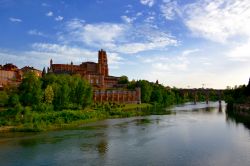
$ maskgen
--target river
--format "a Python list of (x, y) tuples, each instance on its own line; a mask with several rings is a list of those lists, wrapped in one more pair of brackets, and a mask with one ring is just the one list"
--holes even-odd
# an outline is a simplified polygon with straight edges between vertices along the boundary
[(87, 124), (71, 130), (65, 130), (35, 133), (0, 133), (0, 166), (39, 165), (68, 166), (89, 165), (110, 165), (121, 166), (140, 165), (144, 166), (149, 165), (175, 165), (180, 166), (184, 165), (197, 166), (250, 166), (250, 129), (241, 123), (236, 123), (233, 119), (228, 117), (225, 112), (225, 103), (220, 108), (218, 102), (210, 102), (208, 105), (204, 103), (199, 103), (195, 105), (188, 103), (171, 108), (173, 113), (169, 115), (155, 115), (143, 117), (138, 117), (118, 119), (110, 119)]

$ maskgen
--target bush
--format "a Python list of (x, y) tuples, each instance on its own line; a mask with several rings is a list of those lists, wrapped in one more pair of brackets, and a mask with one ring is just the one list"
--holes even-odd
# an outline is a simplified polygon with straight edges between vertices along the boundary
[(0, 91), (0, 107), (3, 107), (7, 105), (8, 103), (9, 96), (8, 95), (5, 91)]
[(8, 101), (8, 105), (11, 107), (14, 107), (19, 104), (20, 104), (19, 100), (19, 96), (17, 94), (13, 94), (9, 97)]
[(54, 110), (54, 109), (52, 104), (41, 103), (37, 105), (34, 105), (33, 107), (33, 111), (40, 112), (50, 112)]

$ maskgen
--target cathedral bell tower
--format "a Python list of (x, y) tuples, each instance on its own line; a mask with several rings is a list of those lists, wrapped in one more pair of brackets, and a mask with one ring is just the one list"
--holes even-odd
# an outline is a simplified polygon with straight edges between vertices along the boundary
[(107, 76), (109, 75), (108, 71), (108, 67), (107, 58), (106, 51), (105, 51), (101, 49), (98, 53), (98, 59), (99, 73), (102, 75)]

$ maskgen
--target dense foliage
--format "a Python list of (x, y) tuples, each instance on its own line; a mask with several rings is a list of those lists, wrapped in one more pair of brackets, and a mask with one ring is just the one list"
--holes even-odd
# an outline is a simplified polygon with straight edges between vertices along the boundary
[(118, 81), (119, 84), (128, 84), (129, 82), (128, 77), (126, 76), (121, 76)]
[[(118, 83), (123, 84), (120, 88), (126, 87), (131, 90), (140, 87), (141, 91), (141, 100), (143, 104), (140, 105), (134, 104), (100, 103), (96, 103), (92, 104), (92, 98), (93, 92), (90, 84), (79, 75), (68, 75), (62, 74), (58, 75), (52, 74), (44, 74), (42, 78), (37, 77), (34, 73), (31, 72), (24, 75), (24, 77), (19, 87), (5, 87), (4, 91), (0, 91), (0, 126), (5, 125), (16, 126), (21, 125), (22, 128), (34, 129), (38, 129), (48, 128), (48, 126), (59, 125), (85, 120), (96, 119), (100, 119), (112, 117), (124, 117), (153, 114), (163, 114), (167, 112), (156, 108), (169, 106), (174, 104), (183, 103), (189, 101), (193, 101), (193, 95), (191, 94), (186, 95), (178, 89), (175, 88), (165, 87), (157, 82), (155, 83), (144, 80), (133, 81), (129, 81), (127, 76), (122, 76)], [(198, 100), (204, 100), (205, 98), (204, 94), (198, 92)], [(153, 106), (154, 110), (148, 110)], [(216, 96), (216, 94), (211, 94), (211, 96)], [(141, 108), (147, 108), (144, 110)]]
[(246, 85), (236, 86), (233, 88), (229, 88), (229, 86), (225, 92), (225, 99), (228, 104), (235, 104), (233, 103), (240, 104), (250, 104), (250, 80), (249, 78), (249, 82), (247, 86)]
[(138, 81), (132, 81), (128, 84), (128, 88), (133, 89), (136, 87), (140, 87), (141, 89), (141, 101), (144, 103), (152, 103), (157, 104), (163, 106), (169, 106), (171, 105), (185, 102), (184, 99), (185, 98), (181, 95), (180, 91), (175, 88), (172, 89), (164, 87), (163, 85), (156, 83), (150, 82), (146, 80), (140, 80)]
[(12, 88), (7, 88), (3, 91), (0, 92), (0, 106), (16, 107), (18, 105), (22, 107), (26, 107), (28, 106), (34, 111), (39, 111), (41, 112), (51, 110), (76, 109), (83, 109), (92, 102), (92, 89), (88, 82), (83, 79), (77, 75), (72, 76), (68, 75), (60, 75), (48, 74), (42, 78), (37, 77), (34, 72), (30, 72), (25, 74), (23, 79), (18, 89), (13, 90)]

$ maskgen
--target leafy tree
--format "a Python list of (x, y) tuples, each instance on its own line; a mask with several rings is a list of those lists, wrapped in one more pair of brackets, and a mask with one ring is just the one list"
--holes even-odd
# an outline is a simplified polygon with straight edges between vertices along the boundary
[(148, 103), (150, 102), (151, 94), (153, 89), (149, 82), (145, 80), (141, 80), (138, 82), (139, 86), (140, 88), (141, 86), (141, 98), (142, 102)]
[(42, 73), (42, 77), (44, 77), (46, 74), (46, 70), (44, 66)]
[(15, 105), (20, 105), (19, 96), (17, 94), (13, 94), (9, 97), (8, 101), (8, 105), (12, 107), (17, 106)]
[(155, 88), (152, 92), (151, 97), (151, 101), (153, 102), (162, 103), (163, 99), (162, 93), (160, 89), (159, 88)]
[(51, 85), (48, 85), (44, 92), (44, 95), (45, 103), (50, 104), (52, 104), (54, 96), (54, 94), (53, 89)]
[(25, 105), (32, 106), (30, 105), (35, 105), (40, 103), (43, 96), (41, 87), (42, 83), (41, 81), (34, 72), (29, 72), (24, 75), (24, 78), (21, 83), (19, 87), (20, 95), (20, 101)]
[(0, 107), (2, 107), (8, 104), (8, 101), (9, 97), (7, 93), (5, 92), (7, 91), (0, 91)]
[(48, 82), (50, 86), (51, 84), (54, 93), (53, 104), (54, 105), (56, 109), (62, 109), (67, 107), (69, 103), (70, 98), (69, 93), (70, 92), (70, 88), (68, 84), (69, 80), (70, 80), (70, 76), (68, 75), (51, 75), (46, 78), (46, 85)]
[(241, 103), (239, 104), (249, 103), (250, 105), (250, 94), (249, 90), (250, 84), (249, 86), (250, 82), (250, 80), (247, 86), (245, 85), (235, 86), (234, 89), (226, 89), (224, 93), (225, 101), (230, 105), (234, 104), (235, 103)]
[(138, 82), (137, 82), (134, 80), (133, 80), (129, 82), (127, 86), (128, 89), (135, 89), (137, 86)]
[(124, 75), (123, 76), (122, 75), (118, 81), (119, 84), (128, 84), (129, 82), (128, 77)]
[(49, 85), (54, 84), (52, 83), (57, 82), (57, 78), (58, 78), (55, 74), (51, 73), (49, 73), (45, 75), (42, 79), (42, 88), (44, 89)]
[(74, 109), (84, 108), (86, 106), (92, 102), (92, 90), (90, 84), (79, 75), (74, 75), (72, 76), (63, 74), (61, 75), (47, 74), (43, 79), (43, 87), (45, 87), (49, 85), (51, 86), (54, 93), (53, 103), (54, 107), (58, 110), (61, 110), (65, 108)]

